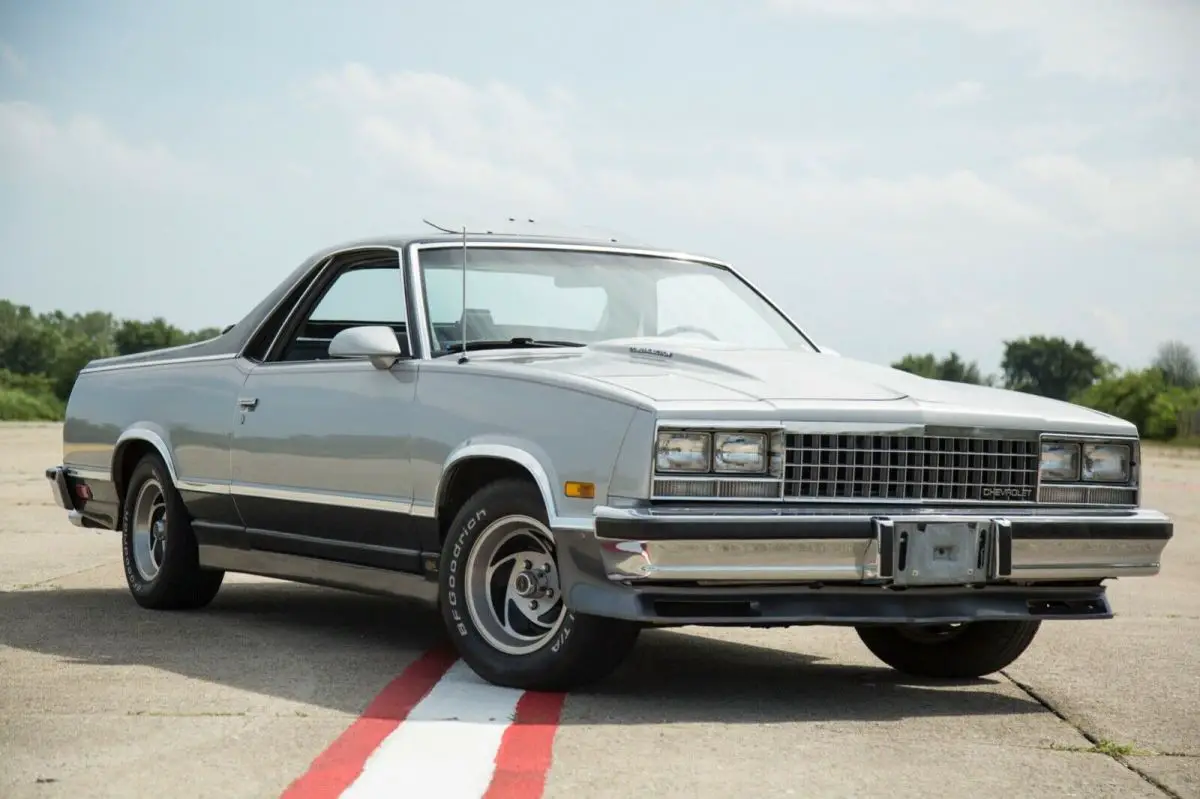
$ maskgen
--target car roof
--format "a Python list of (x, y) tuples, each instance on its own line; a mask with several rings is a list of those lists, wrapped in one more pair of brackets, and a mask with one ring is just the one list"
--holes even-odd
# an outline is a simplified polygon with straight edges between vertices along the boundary
[[(515, 233), (499, 233), (486, 230), (475, 231), (468, 229), (466, 235), (467, 243), (538, 243), (564, 246), (628, 248), (658, 252), (683, 252), (650, 245), (648, 243), (614, 235), (577, 236), (549, 234)], [(447, 243), (452, 244), (460, 243), (464, 236), (460, 233), (428, 233), (422, 232), (357, 238), (323, 249), (327, 251), (335, 251), (349, 248), (374, 246), (403, 248), (411, 245)]]

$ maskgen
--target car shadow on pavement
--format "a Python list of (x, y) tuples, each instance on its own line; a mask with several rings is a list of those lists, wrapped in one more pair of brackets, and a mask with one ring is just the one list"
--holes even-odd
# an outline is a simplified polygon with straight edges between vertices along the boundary
[[(31, 589), (0, 594), (0, 645), (87, 667), (141, 666), (229, 688), (352, 714), (360, 713), (373, 696), (419, 654), (447, 642), (439, 620), (430, 604), (283, 583), (228, 584), (208, 609), (191, 612), (151, 612), (137, 607), (125, 589)], [(618, 724), (704, 722), (762, 724), (801, 720), (892, 720), (916, 716), (1002, 715), (1044, 712), (1036, 702), (988, 688), (998, 681), (982, 680), (950, 685), (910, 679), (882, 666), (836, 664), (797, 652), (696, 635), (684, 630), (647, 630), (621, 669), (602, 682), (573, 694), (562, 723)], [(103, 682), (105, 673), (76, 671), (71, 679)]]

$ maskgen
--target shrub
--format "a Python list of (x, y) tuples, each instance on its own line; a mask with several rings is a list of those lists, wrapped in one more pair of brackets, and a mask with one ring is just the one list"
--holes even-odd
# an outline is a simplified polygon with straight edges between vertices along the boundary
[(1152, 368), (1140, 371), (1130, 371), (1120, 375), (1100, 380), (1079, 394), (1075, 399), (1077, 403), (1124, 419), (1136, 425), (1143, 438), (1158, 440), (1168, 440), (1178, 436), (1180, 420), (1183, 415), (1200, 407), (1200, 389), (1187, 389), (1170, 386), (1160, 369)]
[(19, 389), (0, 387), (0, 421), (57, 421), (63, 418), (64, 408), (60, 400), (48, 393), (35, 393)]

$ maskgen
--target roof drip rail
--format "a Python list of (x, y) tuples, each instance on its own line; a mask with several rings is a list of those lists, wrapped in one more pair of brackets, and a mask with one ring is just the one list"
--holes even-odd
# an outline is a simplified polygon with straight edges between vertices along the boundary
[[(507, 217), (496, 224), (473, 224), (452, 228), (438, 224), (423, 218), (424, 223), (446, 234), (457, 235), (464, 231), (469, 235), (492, 235), (537, 236), (547, 238), (569, 238), (574, 237), (598, 240), (605, 240), (611, 243), (637, 243), (632, 238), (613, 231), (589, 225), (571, 225), (552, 222), (546, 226), (531, 218)], [(543, 229), (530, 233), (527, 226), (536, 225)]]

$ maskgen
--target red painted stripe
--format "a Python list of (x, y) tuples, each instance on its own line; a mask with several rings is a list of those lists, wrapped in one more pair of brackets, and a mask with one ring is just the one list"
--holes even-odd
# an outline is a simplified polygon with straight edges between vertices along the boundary
[(527, 692), (518, 700), (514, 722), (505, 730), (496, 758), (495, 772), (483, 799), (540, 799), (551, 763), (553, 742), (558, 726), (566, 694), (560, 693), (543, 693)]
[(358, 719), (312, 762), (307, 772), (287, 787), (280, 799), (335, 799), (360, 775), (367, 759), (432, 689), (456, 660), (455, 652), (447, 648), (441, 647), (425, 653), (388, 684), (369, 705)]

